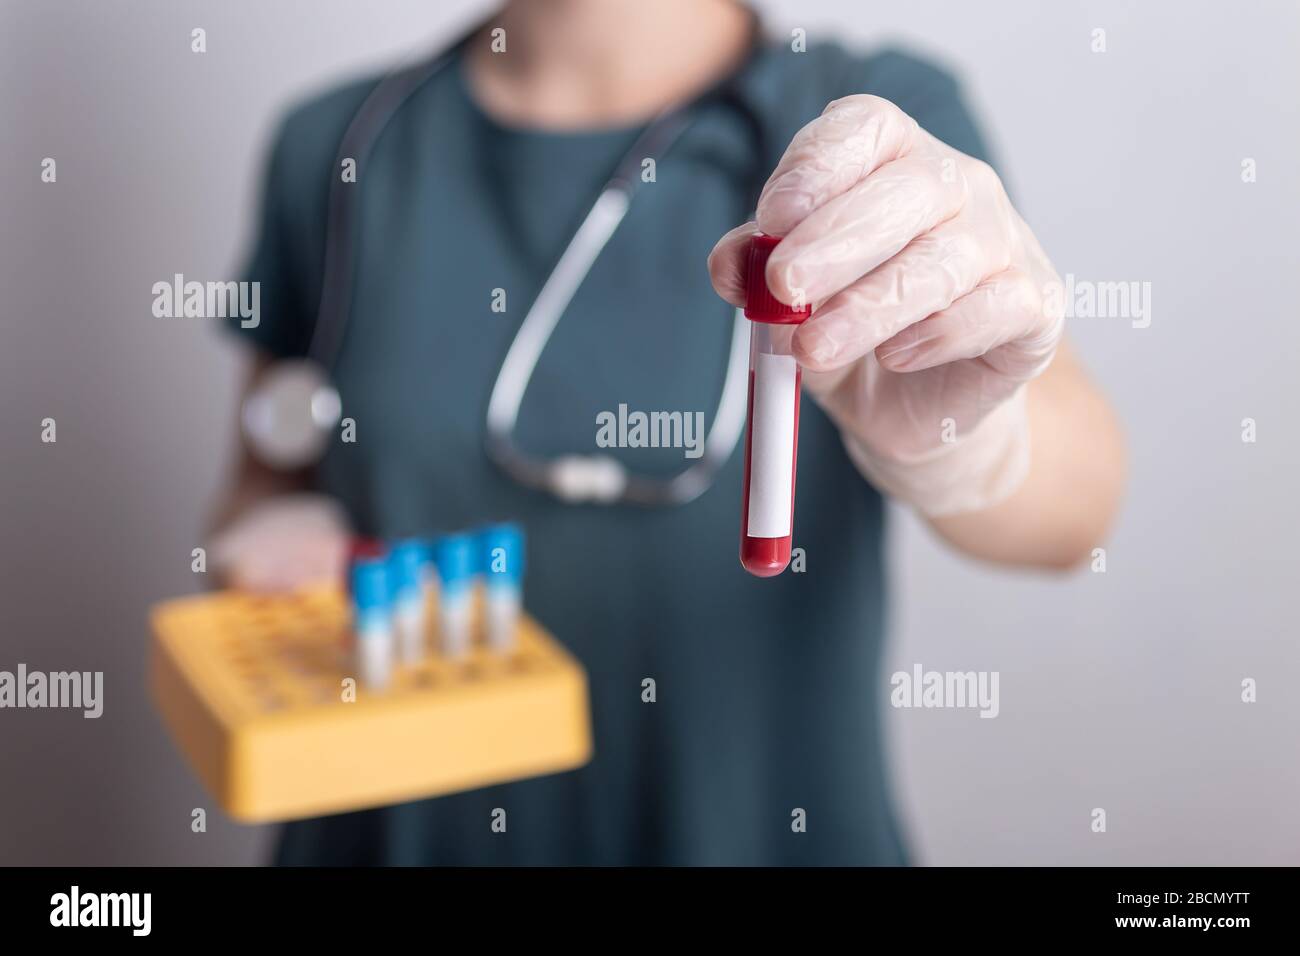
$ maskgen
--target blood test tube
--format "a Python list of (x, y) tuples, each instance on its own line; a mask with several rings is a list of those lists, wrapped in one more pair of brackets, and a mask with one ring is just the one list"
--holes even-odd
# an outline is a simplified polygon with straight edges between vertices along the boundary
[(434, 545), (434, 557), (439, 579), (439, 616), (440, 648), (443, 655), (451, 659), (463, 658), (471, 647), (474, 585), (478, 569), (474, 535), (465, 533), (443, 535)]
[(393, 546), (389, 558), (398, 640), (401, 660), (407, 664), (416, 663), (426, 655), (426, 591), (424, 579), (426, 548), (423, 542), (415, 539), (406, 539)]
[(801, 379), (801, 371), (789, 348), (792, 330), (784, 327), (804, 322), (813, 311), (806, 304), (796, 308), (776, 300), (764, 279), (767, 260), (781, 238), (759, 233), (751, 237), (747, 266), (745, 314), (751, 321), (748, 409), (740, 542), (740, 564), (755, 577), (777, 576), (788, 566), (791, 554)]
[(362, 558), (353, 565), (351, 573), (351, 587), (353, 604), (356, 664), (362, 684), (377, 689), (385, 688), (391, 680), (394, 639), (391, 612), (389, 566), (385, 560), (376, 558)]
[(484, 593), (484, 630), (488, 647), (496, 653), (508, 653), (514, 647), (522, 600), (522, 580), (524, 569), (524, 533), (517, 524), (504, 523), (491, 525), (480, 529), (478, 537), (485, 584)]

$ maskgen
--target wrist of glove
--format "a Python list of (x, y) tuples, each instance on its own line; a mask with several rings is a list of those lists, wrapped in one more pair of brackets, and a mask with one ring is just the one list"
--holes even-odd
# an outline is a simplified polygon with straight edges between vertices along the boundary
[(1030, 433), (1027, 411), (1026, 391), (1024, 387), (991, 412), (967, 434), (954, 434), (951, 441), (943, 441), (930, 450), (906, 456), (877, 454), (851, 427), (840, 430), (846, 451), (859, 472), (881, 491), (913, 507), (930, 518), (985, 509), (1006, 500), (1022, 486), (1030, 468)]

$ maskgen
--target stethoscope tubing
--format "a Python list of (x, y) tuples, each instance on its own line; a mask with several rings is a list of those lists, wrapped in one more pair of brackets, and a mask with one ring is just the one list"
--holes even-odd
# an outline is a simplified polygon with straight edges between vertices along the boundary
[[(521, 484), (545, 490), (568, 503), (627, 503), (647, 506), (685, 504), (706, 491), (739, 444), (745, 421), (748, 324), (739, 308), (735, 312), (722, 393), (700, 459), (669, 479), (630, 474), (620, 463), (604, 455), (571, 455), (557, 460), (530, 457), (516, 447), (513, 436), (527, 388), (552, 334), (598, 258), (626, 216), (639, 186), (642, 158), (663, 156), (689, 128), (697, 111), (708, 101), (722, 100), (742, 115), (762, 159), (763, 129), (751, 108), (724, 83), (692, 104), (667, 110), (651, 122), (623, 158), (562, 254), (521, 323), (494, 381), (486, 415), (486, 451), (499, 467)], [(341, 138), (329, 193), (322, 286), (316, 321), (306, 356), (331, 382), (349, 324), (356, 264), (355, 229), (360, 180), (345, 183), (339, 171), (344, 160), (353, 159), (359, 171), (383, 130), (406, 102), (453, 61), (478, 30), (474, 30), (439, 55), (393, 71), (368, 94)]]

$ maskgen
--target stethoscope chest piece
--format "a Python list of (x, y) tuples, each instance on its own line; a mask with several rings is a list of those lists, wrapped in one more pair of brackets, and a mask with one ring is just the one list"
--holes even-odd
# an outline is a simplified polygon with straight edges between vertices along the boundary
[(306, 359), (278, 362), (269, 367), (263, 377), (245, 398), (241, 411), (242, 430), (251, 450), (263, 464), (276, 469), (293, 469), (313, 463), (321, 457), (341, 417), (341, 398), (325, 372), (317, 363)]

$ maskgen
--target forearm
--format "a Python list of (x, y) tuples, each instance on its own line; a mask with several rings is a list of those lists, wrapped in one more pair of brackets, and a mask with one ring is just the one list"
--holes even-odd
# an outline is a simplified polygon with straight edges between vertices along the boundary
[(1084, 560), (1100, 545), (1118, 508), (1125, 474), (1125, 457), (1121, 431), (1112, 410), (1084, 372), (1067, 344), (1062, 345), (1047, 372), (1027, 385), (1031, 466), (1024, 482), (1011, 497), (984, 510), (929, 518), (930, 525), (954, 548), (973, 557), (1005, 564), (1066, 570)]

